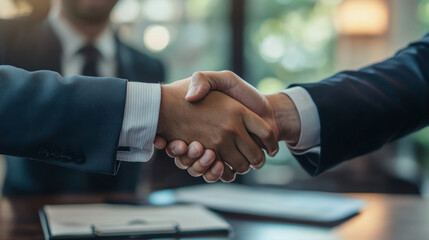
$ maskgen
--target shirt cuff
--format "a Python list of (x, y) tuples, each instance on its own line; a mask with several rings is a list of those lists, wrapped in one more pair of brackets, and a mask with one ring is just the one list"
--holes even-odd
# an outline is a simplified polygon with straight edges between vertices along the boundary
[(297, 109), (300, 119), (301, 127), (301, 131), (299, 140), (297, 144), (293, 145), (287, 144), (289, 149), (293, 154), (302, 155), (308, 153), (309, 151), (313, 152), (318, 150), (320, 153), (320, 147), (316, 147), (320, 144), (320, 123), (319, 116), (316, 105), (308, 92), (304, 88), (300, 87), (292, 87), (281, 92), (288, 95), (295, 105)]
[(119, 150), (117, 154), (117, 160), (133, 162), (145, 162), (149, 160), (154, 151), (153, 144), (155, 138), (158, 122), (159, 112), (161, 100), (161, 86), (158, 84), (154, 84), (131, 82), (127, 82), (127, 91), (124, 115), (119, 142)]

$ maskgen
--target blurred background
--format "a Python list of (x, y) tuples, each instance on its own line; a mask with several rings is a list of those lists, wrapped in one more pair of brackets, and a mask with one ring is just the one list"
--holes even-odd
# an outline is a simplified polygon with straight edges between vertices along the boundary
[[(356, 69), (393, 55), (398, 49), (419, 38), (429, 31), (429, 0), (229, 0), (120, 0), (111, 14), (111, 19), (121, 39), (135, 48), (160, 60), (165, 64), (168, 82), (186, 78), (196, 71), (209, 70), (231, 70), (266, 94), (278, 92), (292, 83), (318, 81), (341, 70)], [(300, 168), (283, 143), (280, 153), (274, 158), (270, 158), (263, 169), (240, 177), (238, 181), (246, 184), (265, 185), (295, 189), (306, 189), (339, 192), (367, 192), (429, 194), (429, 129), (424, 129), (416, 134), (391, 144), (376, 152), (345, 163), (315, 178), (311, 178)], [(152, 169), (142, 181), (141, 188), (158, 189), (198, 183), (184, 172), (180, 172), (169, 159), (152, 160), (145, 168)], [(31, 14), (42, 19), (49, 11), (50, 0), (0, 0), (0, 18), (6, 19)], [(7, 166), (1, 161), (0, 170), (0, 180)], [(169, 172), (168, 177), (163, 172)]]

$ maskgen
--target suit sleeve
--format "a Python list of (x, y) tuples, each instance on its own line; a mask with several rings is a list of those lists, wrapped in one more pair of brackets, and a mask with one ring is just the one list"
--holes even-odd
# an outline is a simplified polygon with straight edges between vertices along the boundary
[(112, 78), (104, 78), (104, 79), (76, 76), (65, 78), (54, 72), (46, 71), (29, 72), (9, 66), (0, 66), (0, 154), (29, 158), (61, 166), (92, 172), (110, 174), (115, 174), (118, 168), (116, 158), (118, 143), (122, 125), (126, 95), (127, 80)]
[(319, 114), (321, 130), (320, 135), (320, 154), (311, 153), (295, 156), (306, 170), (312, 175), (317, 175), (330, 168), (344, 161), (373, 151), (381, 147), (385, 144), (424, 127), (429, 124), (429, 34), (419, 41), (411, 44), (391, 58), (379, 63), (369, 66), (357, 71), (347, 71), (336, 74), (318, 83), (297, 85), (306, 89), (315, 103)]

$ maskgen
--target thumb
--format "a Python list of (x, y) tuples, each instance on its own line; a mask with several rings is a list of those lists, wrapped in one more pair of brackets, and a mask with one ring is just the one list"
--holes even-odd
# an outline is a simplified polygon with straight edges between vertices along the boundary
[(205, 77), (205, 74), (201, 72), (197, 72), (192, 75), (191, 82), (188, 89), (185, 99), (189, 102), (194, 102), (198, 101), (202, 99), (208, 94), (210, 90), (214, 90), (216, 89), (212, 89), (210, 81), (210, 79)]
[(211, 90), (219, 91), (224, 93), (235, 99), (257, 114), (262, 115), (266, 113), (267, 101), (263, 95), (253, 87), (235, 74), (229, 71), (214, 72), (208, 71), (206, 72), (197, 72), (193, 74), (185, 99), (189, 102), (193, 102), (198, 101), (205, 97)]

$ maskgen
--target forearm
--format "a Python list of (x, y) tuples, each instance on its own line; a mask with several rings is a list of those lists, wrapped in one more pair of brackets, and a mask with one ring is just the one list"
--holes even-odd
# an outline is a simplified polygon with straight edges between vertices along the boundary
[(429, 103), (429, 70), (426, 66), (429, 62), (429, 50), (428, 43), (424, 40), (406, 48), (393, 57), (383, 62), (369, 66), (358, 71), (351, 71), (339, 73), (319, 83), (300, 85), (308, 91), (316, 105), (320, 116), (321, 132), (321, 146), (320, 167), (316, 174), (345, 160), (374, 151), (387, 143), (425, 126), (429, 123), (429, 113), (428, 109)]

